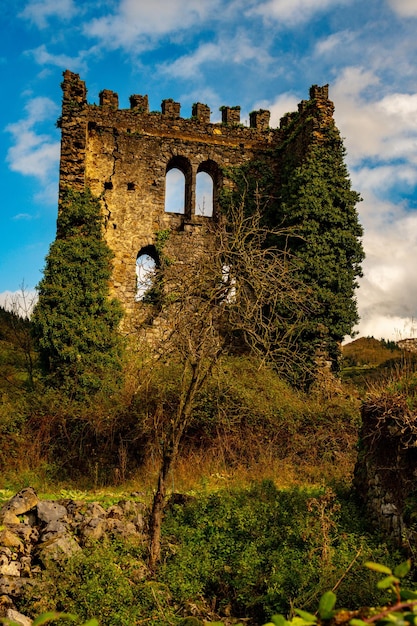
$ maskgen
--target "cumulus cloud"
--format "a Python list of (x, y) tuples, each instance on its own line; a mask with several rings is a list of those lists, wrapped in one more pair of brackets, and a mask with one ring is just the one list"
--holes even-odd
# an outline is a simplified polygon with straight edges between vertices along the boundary
[(98, 38), (108, 47), (115, 49), (119, 47), (130, 49), (136, 46), (145, 46), (145, 42), (151, 38), (182, 30), (198, 24), (211, 16), (216, 16), (221, 4), (221, 0), (212, 0), (208, 2), (201, 2), (201, 0), (153, 0), (153, 2), (139, 2), (135, 0), (122, 0), (114, 13), (92, 20), (84, 25), (84, 30), (87, 35)]
[[(361, 319), (358, 329), (362, 336), (372, 335), (378, 338), (397, 339), (401, 328), (403, 338), (410, 335), (410, 320), (417, 317), (417, 277), (415, 270), (417, 263), (417, 215), (403, 203), (397, 204), (377, 197), (378, 187), (376, 177), (367, 182), (365, 171), (352, 171), (353, 186), (360, 190), (365, 200), (359, 206), (360, 218), (364, 228), (363, 243), (366, 255), (363, 265), (363, 276), (359, 281), (360, 288), (357, 293), (358, 308)], [(381, 169), (380, 180), (384, 180), (385, 167)]]
[(346, 139), (346, 144), (350, 161), (356, 163), (366, 158), (371, 158), (381, 161), (391, 161), (395, 159), (414, 159), (416, 151), (417, 131), (417, 94), (399, 93), (388, 94), (378, 100), (378, 91), (379, 78), (372, 72), (359, 67), (348, 67), (343, 70), (340, 77), (335, 83), (331, 90), (331, 96), (336, 106), (336, 121)]
[(272, 60), (265, 49), (261, 49), (255, 44), (253, 44), (247, 34), (240, 32), (235, 37), (221, 38), (217, 43), (211, 42), (203, 43), (194, 51), (175, 60), (164, 63), (159, 66), (159, 70), (169, 75), (187, 79), (199, 75), (205, 65), (210, 64), (226, 62), (235, 65), (239, 65), (251, 62), (267, 67), (271, 64)]
[(57, 105), (47, 97), (36, 97), (29, 101), (25, 108), (26, 117), (5, 127), (12, 136), (14, 143), (9, 149), (7, 155), (7, 161), (11, 170), (38, 178), (41, 182), (45, 182), (58, 163), (59, 157), (60, 144), (47, 134), (37, 134), (36, 129), (37, 124), (56, 115), (58, 111)]
[(48, 19), (53, 17), (63, 20), (69, 20), (79, 12), (73, 0), (30, 0), (19, 16), (28, 20), (37, 26), (42, 29), (48, 27)]
[(25, 53), (32, 56), (38, 65), (50, 65), (65, 69), (66, 68), (71, 67), (73, 71), (78, 70), (86, 70), (86, 64), (84, 58), (86, 54), (84, 51), (80, 51), (76, 57), (74, 57), (64, 54), (53, 54), (48, 51), (46, 45), (42, 44), (37, 48), (30, 50)]

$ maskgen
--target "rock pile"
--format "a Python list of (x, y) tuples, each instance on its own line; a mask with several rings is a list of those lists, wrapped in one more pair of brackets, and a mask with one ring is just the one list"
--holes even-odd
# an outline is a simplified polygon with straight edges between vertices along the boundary
[(146, 507), (143, 503), (134, 501), (121, 501), (105, 510), (98, 502), (82, 502), (69, 499), (54, 501), (40, 500), (32, 488), (26, 488), (16, 495), (0, 509), (0, 617), (6, 617), (22, 626), (31, 626), (31, 620), (16, 610), (16, 602), (26, 588), (31, 585), (50, 560), (60, 560), (70, 556), (81, 550), (88, 541), (101, 539), (106, 535), (118, 536), (122, 539), (135, 539), (145, 542)]

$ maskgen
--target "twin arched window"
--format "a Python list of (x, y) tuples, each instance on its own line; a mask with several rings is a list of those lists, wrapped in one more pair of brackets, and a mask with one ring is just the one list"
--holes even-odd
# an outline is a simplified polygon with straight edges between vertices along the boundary
[(165, 212), (185, 214), (185, 175), (181, 170), (175, 167), (167, 171), (165, 181)]
[(219, 175), (219, 170), (215, 163), (210, 161), (205, 162), (200, 165), (195, 179), (195, 196), (192, 200), (192, 176), (191, 167), (188, 161), (182, 157), (176, 157), (168, 164), (165, 181), (165, 212), (181, 214), (202, 216), (207, 217), (212, 217), (214, 213), (215, 195), (215, 181), (218, 185)]
[(200, 216), (211, 217), (213, 216), (214, 188), (213, 180), (209, 173), (203, 171), (197, 172), (196, 181), (195, 213), (195, 214)]

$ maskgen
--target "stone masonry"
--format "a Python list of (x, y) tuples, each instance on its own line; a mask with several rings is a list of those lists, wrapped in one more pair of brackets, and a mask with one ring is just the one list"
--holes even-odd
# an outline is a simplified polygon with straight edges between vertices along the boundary
[[(298, 112), (287, 114), (276, 130), (269, 127), (269, 111), (261, 110), (250, 113), (250, 127), (240, 124), (240, 107), (221, 107), (222, 119), (221, 123), (211, 123), (209, 106), (201, 103), (194, 103), (190, 120), (180, 117), (180, 104), (169, 99), (162, 102), (161, 112), (150, 112), (147, 95), (131, 95), (129, 109), (119, 109), (118, 94), (104, 89), (99, 96), (99, 105), (87, 104), (85, 84), (78, 75), (66, 70), (64, 74), (62, 115), (59, 122), (62, 131), (60, 173), (60, 197), (65, 188), (82, 191), (87, 187), (101, 199), (105, 224), (105, 238), (114, 254), (111, 293), (122, 302), (128, 320), (142, 304), (136, 299), (136, 260), (144, 251), (152, 257), (157, 233), (166, 230), (171, 232), (169, 245), (175, 247), (178, 238), (191, 238), (204, 245), (207, 220), (216, 220), (219, 209), (219, 196), (222, 188), (230, 183), (227, 179), (227, 168), (240, 166), (253, 160), (263, 160), (275, 168), (279, 186), (279, 172), (284, 162), (290, 160), (295, 164), (301, 160), (312, 143), (322, 140), (326, 128), (333, 125), (333, 104), (328, 98), (328, 86), (310, 88), (310, 100), (299, 103)], [(185, 199), (182, 213), (170, 213), (165, 210), (165, 185), (167, 173), (175, 167), (185, 176)], [(204, 171), (213, 180), (213, 216), (205, 217), (196, 213), (196, 175)]]

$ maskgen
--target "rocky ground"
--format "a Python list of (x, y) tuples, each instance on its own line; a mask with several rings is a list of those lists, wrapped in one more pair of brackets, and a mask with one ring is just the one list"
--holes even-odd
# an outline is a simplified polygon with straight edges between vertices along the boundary
[(102, 539), (106, 534), (145, 542), (147, 510), (143, 502), (123, 500), (105, 510), (98, 502), (82, 502), (69, 499), (56, 501), (40, 500), (34, 490), (29, 487), (19, 492), (0, 509), (0, 618), (5, 617), (21, 626), (31, 626), (32, 620), (17, 611), (19, 598), (25, 589), (33, 583), (49, 562), (67, 557), (83, 549), (88, 541)]

